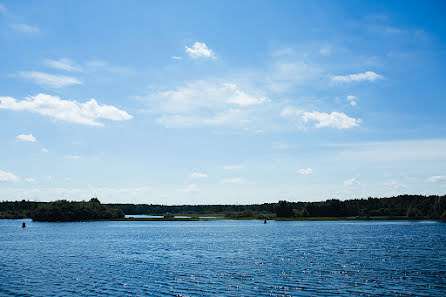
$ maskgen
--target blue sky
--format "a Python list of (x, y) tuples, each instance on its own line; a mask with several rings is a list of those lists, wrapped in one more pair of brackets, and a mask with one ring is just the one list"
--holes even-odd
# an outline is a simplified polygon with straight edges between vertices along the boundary
[(439, 1), (108, 1), (2, 1), (0, 7), (0, 200), (26, 199), (44, 201), (59, 199), (79, 200), (97, 197), (104, 202), (183, 204), (236, 204), (274, 202), (280, 199), (303, 201), (394, 195), (403, 193), (442, 194), (446, 193), (446, 83), (446, 46), (445, 4)]

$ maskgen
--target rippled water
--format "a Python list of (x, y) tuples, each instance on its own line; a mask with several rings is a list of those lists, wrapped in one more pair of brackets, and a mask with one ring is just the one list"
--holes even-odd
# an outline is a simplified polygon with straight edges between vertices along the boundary
[(414, 222), (384, 221), (380, 222), (296, 222), (230, 221), (190, 222), (99, 222), (77, 223), (37, 223), (28, 221), (25, 229), (20, 228), (22, 220), (0, 220), (0, 296), (108, 296), (147, 295), (164, 296), (323, 296), (347, 295), (384, 296), (397, 295), (446, 296), (446, 224), (432, 221)]

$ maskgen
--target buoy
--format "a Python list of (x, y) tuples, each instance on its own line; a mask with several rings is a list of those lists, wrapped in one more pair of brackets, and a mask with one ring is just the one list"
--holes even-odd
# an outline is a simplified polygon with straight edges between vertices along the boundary
[(267, 219), (264, 219), (264, 224), (268, 223), (267, 222)]
[(22, 224), (22, 228), (25, 228), (26, 227), (26, 223), (24, 221)]

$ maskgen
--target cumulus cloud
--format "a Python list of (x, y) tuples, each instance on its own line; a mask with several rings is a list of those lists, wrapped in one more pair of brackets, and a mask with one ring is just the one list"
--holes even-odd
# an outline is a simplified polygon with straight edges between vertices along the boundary
[(7, 172), (0, 170), (0, 182), (10, 182), (15, 183), (20, 181), (20, 179), (15, 175), (13, 173)]
[(92, 99), (84, 103), (73, 100), (64, 100), (59, 97), (46, 94), (38, 94), (38, 95), (28, 97), (24, 100), (19, 101), (11, 97), (0, 97), (0, 109), (6, 109), (18, 111), (27, 111), (51, 117), (58, 120), (87, 125), (98, 126), (102, 126), (104, 125), (97, 120), (102, 119), (117, 121), (129, 120), (133, 117), (128, 113), (113, 106), (109, 105), (99, 105), (96, 100)]
[(333, 112), (329, 114), (328, 113), (320, 112), (314, 111), (316, 112), (303, 112), (302, 118), (304, 122), (313, 121), (317, 121), (315, 127), (319, 128), (324, 127), (332, 127), (338, 129), (346, 129), (354, 127), (359, 126), (360, 120), (361, 119), (357, 119), (349, 117), (346, 114), (337, 112)]
[(48, 153), (49, 152), (48, 149), (44, 148), (42, 148), (41, 151), (43, 153)]
[(60, 58), (62, 59), (55, 60), (49, 59), (45, 59), (45, 64), (50, 67), (53, 68), (57, 69), (71, 72), (72, 71), (80, 71), (83, 69), (78, 65), (74, 63), (74, 62), (70, 60), (65, 58)]
[(237, 177), (239, 178), (234, 178), (224, 179), (220, 180), (220, 183), (223, 184), (241, 184), (245, 182), (245, 179), (241, 178)]
[(200, 192), (200, 188), (195, 184), (191, 184), (186, 187), (182, 189), (180, 189), (180, 191), (188, 193)]
[(331, 79), (336, 82), (350, 82), (373, 81), (384, 78), (383, 77), (383, 76), (371, 71), (367, 71), (363, 73), (352, 74), (348, 75), (342, 75), (332, 76)]
[(311, 168), (307, 168), (305, 169), (300, 169), (299, 168), (298, 173), (302, 175), (307, 175), (312, 173), (312, 169)]
[(23, 72), (18, 72), (18, 76), (24, 79), (32, 82), (39, 85), (52, 88), (61, 88), (72, 85), (79, 85), (83, 84), (81, 81), (74, 77), (63, 75), (55, 75), (42, 72), (32, 71), (21, 71)]
[(338, 129), (346, 129), (354, 127), (359, 126), (361, 120), (350, 117), (343, 113), (338, 112), (334, 112), (328, 113), (315, 111), (311, 112), (305, 112), (301, 110), (297, 109), (293, 107), (287, 107), (281, 110), (281, 117), (296, 117), (304, 123), (316, 121), (315, 127), (319, 128), (326, 127), (332, 127)]
[(203, 42), (204, 43), (199, 42), (195, 42), (191, 47), (185, 46), (185, 50), (188, 55), (193, 58), (215, 58), (215, 55), (213, 51), (207, 47), (207, 45)]
[(432, 176), (428, 178), (428, 181), (433, 183), (438, 182), (445, 182), (446, 180), (446, 176)]
[(14, 23), (9, 25), (9, 27), (15, 31), (24, 33), (29, 34), (37, 33), (40, 31), (38, 27), (25, 24), (19, 24)]
[(35, 137), (31, 134), (20, 134), (16, 136), (16, 139), (27, 142), (35, 142), (37, 141)]
[(198, 172), (194, 172), (191, 174), (191, 178), (199, 179), (208, 178), (208, 175), (204, 173)]

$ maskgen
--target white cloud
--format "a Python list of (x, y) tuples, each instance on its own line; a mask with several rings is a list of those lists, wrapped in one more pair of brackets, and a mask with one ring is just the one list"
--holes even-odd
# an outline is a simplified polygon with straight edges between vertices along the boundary
[(6, 13), (7, 11), (6, 7), (2, 4), (0, 4), (0, 13)]
[(36, 84), (52, 88), (60, 88), (72, 85), (79, 85), (83, 84), (81, 81), (74, 77), (63, 75), (55, 75), (41, 72), (33, 71), (24, 71), (18, 72), (18, 76), (19, 76)]
[(182, 60), (182, 57), (176, 56), (171, 56), (171, 59), (178, 60)]
[(13, 173), (7, 172), (0, 170), (0, 182), (10, 182), (15, 183), (19, 181), (20, 179), (15, 175)]
[(351, 186), (358, 185), (360, 184), (358, 180), (354, 178), (350, 178), (352, 179), (348, 179), (344, 181), (344, 186)]
[(48, 149), (44, 148), (42, 148), (41, 151), (43, 153), (48, 153), (49, 152)]
[(320, 49), (319, 52), (321, 55), (326, 56), (330, 56), (332, 53), (332, 48), (330, 47), (324, 47)]
[(222, 169), (227, 170), (238, 170), (243, 168), (245, 166), (239, 165), (227, 165), (222, 167), (224, 168)]
[(298, 116), (302, 114), (303, 112), (303, 111), (293, 107), (286, 107), (284, 108), (283, 108), (280, 114), (283, 117)]
[(29, 178), (25, 178), (25, 181), (29, 183), (31, 183), (35, 182), (35, 179), (30, 177)]
[(350, 103), (351, 106), (356, 106), (357, 104), (356, 99), (357, 101), (357, 97), (352, 95), (348, 95), (346, 98)]
[(333, 112), (329, 114), (321, 112), (313, 111), (315, 112), (304, 112), (302, 115), (302, 120), (305, 122), (311, 121), (315, 121), (319, 122), (314, 126), (318, 128), (325, 127), (332, 127), (338, 129), (346, 129), (358, 126), (361, 121), (362, 120), (349, 117), (346, 114), (337, 112)]
[(172, 128), (173, 127), (187, 127), (204, 125), (207, 126), (221, 126), (226, 125), (231, 126), (242, 125), (247, 122), (246, 118), (248, 114), (242, 110), (236, 109), (228, 109), (214, 114), (209, 116), (204, 116), (192, 114), (183, 115), (177, 114), (169, 115), (171, 114), (164, 115), (157, 119), (156, 118), (156, 122), (166, 127)]
[(384, 182), (382, 185), (382, 186), (390, 188), (394, 190), (399, 190), (408, 188), (407, 187), (407, 185), (399, 183), (395, 181), (392, 181), (388, 182)]
[(187, 46), (185, 48), (186, 53), (189, 54), (190, 57), (195, 58), (215, 58), (215, 56), (214, 52), (210, 49), (209, 49), (205, 43), (197, 42), (195, 42), (191, 48)]
[(241, 178), (230, 178), (228, 179), (224, 179), (220, 180), (220, 183), (223, 184), (241, 184), (245, 182), (245, 179)]
[(438, 182), (445, 182), (446, 180), (446, 176), (432, 176), (428, 178), (428, 181), (433, 183)]
[(64, 100), (57, 96), (53, 96), (46, 94), (39, 94), (36, 96), (32, 96), (28, 97), (24, 100), (20, 101), (10, 97), (0, 97), (0, 109), (6, 109), (18, 111), (28, 111), (51, 117), (51, 118), (74, 123), (96, 126), (102, 126), (104, 125), (96, 120), (103, 119), (118, 121), (128, 120), (132, 118), (128, 113), (113, 106), (109, 105), (99, 105), (96, 100), (92, 99), (84, 103), (73, 100)]
[(254, 107), (261, 105), (270, 101), (265, 96), (244, 90), (235, 84), (226, 82), (194, 81), (174, 89), (152, 93), (145, 100), (150, 104), (151, 112), (160, 115), (155, 121), (167, 127), (177, 127), (207, 125), (222, 126), (220, 125), (241, 126), (246, 125), (249, 119)]
[(81, 156), (77, 155), (68, 155), (64, 156), (65, 159), (72, 160), (77, 160), (81, 159)]
[(35, 137), (31, 134), (21, 134), (16, 136), (16, 138), (19, 140), (27, 142), (35, 142), (37, 141)]
[(383, 76), (371, 71), (367, 71), (363, 73), (352, 74), (348, 75), (341, 75), (333, 76), (330, 78), (334, 81), (339, 82), (352, 82), (369, 81), (373, 81), (384, 78), (383, 77)]
[(89, 72), (93, 71), (95, 72), (99, 71), (100, 72), (105, 72), (116, 75), (130, 75), (135, 73), (135, 71), (129, 67), (113, 65), (107, 61), (99, 60), (92, 60), (94, 61), (89, 61), (86, 63), (86, 67)]
[(77, 65), (72, 61), (68, 59), (64, 58), (58, 59), (60, 60), (45, 59), (45, 64), (50, 67), (53, 68), (61, 70), (70, 71), (68, 72), (75, 71), (82, 71), (82, 68), (78, 65)]
[(199, 187), (195, 184), (191, 184), (186, 187), (182, 189), (180, 189), (180, 191), (188, 193), (199, 192), (200, 192), (200, 191)]
[(182, 113), (199, 109), (204, 108), (208, 109), (212, 108), (228, 106), (228, 105), (244, 107), (254, 105), (262, 104), (268, 100), (266, 97), (249, 94), (239, 88), (236, 84), (230, 83), (216, 83), (204, 81), (196, 81), (176, 88), (172, 90), (162, 91), (151, 95), (149, 100), (158, 102), (160, 104), (159, 108), (164, 112), (175, 113)]
[(312, 169), (311, 168), (307, 168), (305, 169), (299, 169), (298, 172), (299, 174), (304, 175), (308, 175), (312, 173)]
[(198, 172), (193, 172), (190, 177), (193, 178), (197, 179), (208, 178), (208, 175), (204, 173)]
[(33, 26), (25, 24), (18, 24), (14, 23), (9, 25), (10, 28), (16, 31), (28, 34), (38, 33), (40, 31), (38, 27)]

